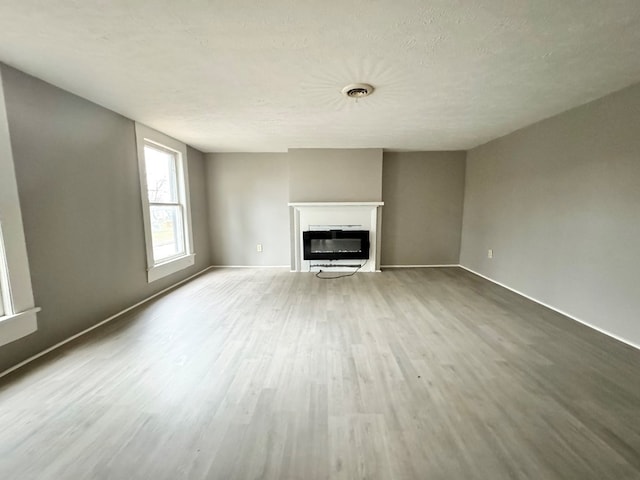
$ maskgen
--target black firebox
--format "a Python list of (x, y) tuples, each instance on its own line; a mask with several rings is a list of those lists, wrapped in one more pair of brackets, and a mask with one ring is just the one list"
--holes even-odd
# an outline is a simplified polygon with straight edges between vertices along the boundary
[(369, 231), (363, 230), (326, 230), (322, 231), (303, 231), (303, 246), (304, 260), (326, 260), (349, 259), (368, 259), (370, 246)]

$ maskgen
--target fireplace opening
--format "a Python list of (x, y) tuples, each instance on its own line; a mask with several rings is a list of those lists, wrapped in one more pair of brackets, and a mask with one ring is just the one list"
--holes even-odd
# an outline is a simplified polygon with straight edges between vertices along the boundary
[(369, 259), (369, 251), (370, 247), (369, 236), (369, 231), (365, 230), (325, 230), (321, 231), (303, 231), (303, 250), (304, 260), (327, 260), (350, 259)]

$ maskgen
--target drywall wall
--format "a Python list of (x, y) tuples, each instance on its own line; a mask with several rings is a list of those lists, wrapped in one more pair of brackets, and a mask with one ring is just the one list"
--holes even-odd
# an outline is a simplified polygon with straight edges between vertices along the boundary
[(133, 121), (9, 67), (1, 66), (16, 173), (35, 300), (42, 310), (38, 315), (38, 329), (36, 333), (0, 348), (0, 371), (5, 369), (49, 347), (147, 297), (209, 266), (210, 262), (207, 234), (206, 189), (202, 154), (189, 147), (188, 154), (193, 229), (196, 257), (194, 266), (151, 284), (147, 283), (144, 236)]
[[(465, 167), (465, 152), (382, 153), (379, 149), (294, 149), (287, 153), (215, 153), (206, 155), (211, 249), (213, 265), (290, 265), (290, 229), (287, 203), (310, 201), (385, 201), (382, 211), (382, 263), (389, 265), (457, 264), (459, 259)], [(256, 252), (258, 242), (263, 246), (263, 252)]]
[[(206, 155), (209, 211), (210, 245), (213, 265), (260, 266), (276, 265), (287, 267), (290, 263), (291, 232), (288, 202), (339, 201), (380, 201), (382, 182), (382, 149), (294, 149), (287, 153), (212, 153)], [(257, 252), (257, 244), (262, 244), (263, 252)]]
[(288, 154), (289, 164), (289, 202), (338, 202), (361, 201), (382, 201), (382, 164), (383, 154), (382, 149), (291, 149)]
[[(206, 154), (206, 176), (208, 185), (209, 221), (212, 261), (214, 265), (237, 265), (283, 266), (289, 264), (289, 250), (290, 246), (288, 200), (288, 163), (287, 154), (269, 153), (226, 153), (226, 154)], [(262, 252), (257, 251), (257, 244), (262, 244)]]
[[(640, 346), (640, 285), (637, 278), (640, 266), (640, 85), (636, 85), (468, 151), (461, 256), (461, 264), (607, 332)], [(494, 253), (493, 260), (486, 257), (490, 247)]]
[(465, 175), (465, 152), (461, 151), (444, 152), (385, 153), (383, 161), (382, 190), (383, 208), (381, 265), (429, 265), (458, 264), (459, 259)]

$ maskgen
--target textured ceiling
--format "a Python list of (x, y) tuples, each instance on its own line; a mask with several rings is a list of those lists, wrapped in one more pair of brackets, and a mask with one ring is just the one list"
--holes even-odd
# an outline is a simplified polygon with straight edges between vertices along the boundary
[[(343, 148), (380, 147), (391, 150), (427, 150), (466, 149), (640, 81), (640, 0), (329, 0), (310, 2), (295, 0), (178, 1), (174, 0), (0, 0), (0, 60), (17, 68), (169, 134), (206, 151), (283, 151), (289, 148)], [(374, 95), (356, 102), (340, 95), (341, 87), (354, 82), (367, 82), (377, 87)]]

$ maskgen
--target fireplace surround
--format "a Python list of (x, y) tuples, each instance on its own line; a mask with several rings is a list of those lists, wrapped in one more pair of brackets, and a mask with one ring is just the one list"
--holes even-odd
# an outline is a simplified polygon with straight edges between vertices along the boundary
[[(327, 264), (331, 265), (332, 271), (353, 271), (354, 264), (362, 265), (361, 272), (379, 272), (380, 244), (380, 223), (382, 202), (303, 202), (299, 203), (289, 203), (290, 211), (291, 243), (291, 271), (296, 272), (316, 271), (321, 267), (326, 270)], [(314, 256), (309, 242), (309, 250), (305, 257), (305, 231), (309, 236), (318, 238), (324, 236), (324, 240), (341, 240), (340, 235), (346, 235), (345, 239), (357, 235), (360, 242), (368, 237), (368, 244), (362, 243), (356, 248), (355, 243), (331, 242), (317, 243), (317, 247), (328, 249), (329, 252), (315, 252), (321, 257), (309, 258)], [(350, 251), (340, 252), (338, 250), (359, 250), (359, 252)], [(367, 234), (355, 234), (358, 230)], [(336, 233), (341, 230), (347, 233)], [(344, 252), (344, 256), (338, 255)]]

